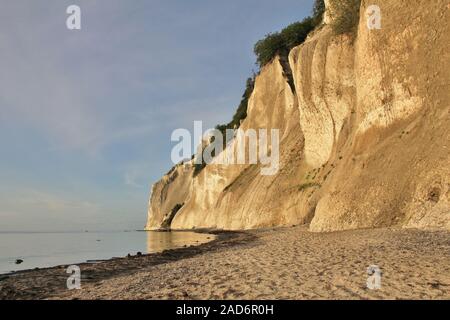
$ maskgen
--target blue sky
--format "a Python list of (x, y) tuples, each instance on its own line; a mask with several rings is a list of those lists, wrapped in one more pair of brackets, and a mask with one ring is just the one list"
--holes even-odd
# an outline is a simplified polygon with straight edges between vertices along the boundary
[[(313, 0), (229, 0), (225, 1), (209, 0), (38, 0), (0, 0), (0, 231), (23, 230), (121, 230), (142, 228), (145, 224), (149, 188), (171, 167), (170, 152), (174, 144), (170, 140), (171, 132), (177, 128), (193, 129), (193, 120), (202, 120), (207, 128), (229, 121), (239, 102), (246, 79), (256, 67), (252, 49), (255, 42), (266, 34), (277, 30), (310, 14)], [(66, 28), (66, 8), (74, 3), (82, 9), (82, 30), (72, 32)]]

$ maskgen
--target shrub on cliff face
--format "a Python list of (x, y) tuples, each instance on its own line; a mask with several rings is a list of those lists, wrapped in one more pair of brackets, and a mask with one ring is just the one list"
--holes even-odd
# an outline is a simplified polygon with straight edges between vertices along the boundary
[(315, 21), (312, 17), (308, 17), (301, 22), (298, 22), (290, 25), (281, 31), (281, 36), (283, 40), (285, 48), (289, 51), (293, 48), (297, 46), (305, 41), (308, 35), (315, 27)]
[(246, 84), (246, 88), (243, 95), (240, 103), (232, 119), (228, 124), (220, 125), (216, 126), (216, 129), (220, 130), (223, 134), (225, 136), (226, 129), (232, 129), (239, 128), (241, 121), (245, 119), (247, 116), (248, 101), (254, 89), (256, 75), (253, 75), (253, 77), (247, 79)]
[(361, 0), (330, 0), (330, 9), (332, 20), (331, 26), (336, 35), (345, 34), (356, 34), (357, 28), (359, 22), (360, 14)]
[[(215, 129), (221, 131), (224, 138), (224, 149), (228, 142), (226, 139), (226, 129), (238, 129), (240, 126), (242, 120), (246, 119), (247, 116), (248, 102), (253, 92), (255, 83), (256, 76), (255, 73), (252, 77), (247, 79), (246, 84), (246, 88), (243, 95), (240, 103), (232, 119), (229, 123), (221, 125), (217, 125)], [(194, 164), (194, 169), (193, 176), (195, 177), (206, 167), (206, 163), (203, 161), (199, 164)], [(210, 141), (211, 144), (214, 140)], [(195, 155), (191, 158), (194, 159)]]
[(301, 43), (305, 40), (308, 33), (312, 30), (310, 21), (310, 17), (304, 21), (295, 23), (287, 27), (280, 32), (268, 34), (264, 39), (260, 40), (255, 44), (254, 51), (257, 58), (257, 62), (260, 67), (261, 68), (273, 60), (276, 55), (286, 56), (291, 48)]
[(229, 123), (229, 127), (232, 128), (236, 127), (239, 128), (241, 120), (244, 120), (247, 116), (247, 112), (248, 102), (252, 93), (253, 93), (255, 82), (255, 75), (251, 76), (253, 77), (247, 79), (246, 84), (246, 88), (243, 95), (240, 103), (236, 112), (233, 117), (232, 121)]
[(268, 34), (265, 38), (255, 43), (254, 52), (257, 58), (257, 62), (261, 68), (272, 61), (276, 55), (287, 56), (291, 49), (303, 43), (308, 35), (315, 27), (315, 20), (309, 16), (302, 21), (294, 23), (285, 28), (280, 32)]
[(254, 48), (254, 52), (257, 58), (257, 62), (261, 68), (262, 67), (269, 63), (275, 56), (285, 50), (283, 39), (280, 33), (276, 32), (277, 33), (271, 33), (267, 35), (264, 39), (260, 40), (255, 44)]
[[(281, 31), (269, 34), (263, 39), (259, 41), (255, 44), (254, 51), (257, 58), (257, 64), (262, 67), (269, 63), (276, 55), (280, 55), (283, 61), (287, 61), (287, 57), (291, 49), (303, 43), (306, 39), (309, 33), (315, 29), (322, 21), (323, 15), (325, 11), (325, 4), (324, 0), (314, 0), (313, 12), (312, 17), (308, 17), (299, 22), (294, 23), (288, 26)], [(248, 101), (254, 89), (256, 76), (255, 73), (252, 77), (247, 79), (246, 88), (239, 105), (232, 119), (229, 123), (221, 125), (217, 125), (216, 129), (222, 132), (225, 138), (227, 129), (235, 129), (239, 128), (241, 123), (247, 116)], [(205, 168), (206, 164), (194, 164), (194, 176), (196, 176)], [(228, 143), (224, 139), (224, 144)], [(294, 85), (290, 83), (292, 87)]]
[(287, 56), (290, 50), (304, 42), (311, 31), (322, 22), (323, 14), (325, 10), (325, 5), (324, 0), (315, 0), (314, 4), (312, 17), (308, 17), (299, 22), (294, 23), (286, 27), (281, 32), (269, 33), (266, 37), (255, 44), (254, 52), (257, 58), (257, 62), (261, 68), (262, 67), (269, 63), (276, 55)]
[(314, 20), (315, 25), (319, 25), (322, 21), (323, 19), (323, 15), (325, 12), (326, 7), (325, 6), (325, 1), (323, 0), (315, 0), (314, 2), (313, 11), (313, 15), (312, 17)]

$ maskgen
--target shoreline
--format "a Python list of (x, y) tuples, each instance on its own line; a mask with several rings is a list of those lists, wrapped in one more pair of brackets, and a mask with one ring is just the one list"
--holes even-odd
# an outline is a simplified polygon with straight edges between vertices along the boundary
[[(65, 266), (43, 269), (17, 272), (0, 279), (0, 299), (168, 299), (223, 299), (227, 300), (242, 299), (288, 299), (450, 299), (450, 233), (445, 231), (425, 231), (389, 228), (346, 231), (322, 234), (308, 232), (305, 226), (243, 231), (228, 231), (194, 230), (218, 236), (213, 241), (201, 245), (128, 258), (117, 258), (93, 264), (80, 264), (82, 290), (66, 290), (66, 280), (70, 275), (65, 273)], [(367, 267), (378, 264), (383, 271), (382, 290), (370, 290), (366, 287)]]
[[(54, 265), (44, 266), (33, 266), (26, 269), (22, 269), (0, 272), (0, 281), (6, 277), (9, 276), (21, 273), (27, 273), (33, 271), (37, 271), (66, 267), (70, 265), (79, 265), (92, 264), (101, 262), (105, 262), (116, 259), (127, 258), (127, 256), (116, 255), (112, 255), (109, 257), (95, 258), (72, 262), (62, 263), (55, 263)], [(128, 232), (145, 233), (164, 233), (169, 232), (184, 233), (182, 232), (191, 233), (195, 233), (209, 235), (217, 237), (218, 234), (226, 233), (227, 231), (211, 229), (204, 229), (192, 230), (184, 229), (182, 230), (144, 230), (122, 231), (106, 231), (111, 233), (119, 232), (130, 233)], [(215, 239), (203, 243), (195, 244), (191, 244), (184, 247), (181, 247), (154, 252), (142, 253), (142, 256), (161, 253), (163, 251), (181, 249), (192, 246), (198, 246), (215, 241)], [(57, 232), (24, 232), (28, 234), (32, 233), (45, 234), (66, 234), (66, 232), (55, 231)], [(79, 234), (84, 234), (88, 231), (76, 231), (68, 233)], [(90, 233), (97, 233), (100, 231), (90, 231)], [(7, 232), (15, 234), (22, 232)], [(26, 257), (20, 257), (20, 259), (26, 259)]]
[[(176, 260), (182, 260), (218, 248), (231, 246), (237, 244), (244, 239), (249, 242), (251, 237), (243, 232), (227, 231), (207, 229), (199, 229), (197, 230), (175, 230), (178, 232), (193, 232), (211, 235), (217, 237), (206, 243), (180, 248), (171, 249), (160, 252), (139, 255), (133, 255), (129, 257), (113, 257), (109, 259), (87, 261), (71, 264), (78, 265), (82, 271), (81, 282), (92, 282), (99, 281), (140, 271), (146, 268)], [(52, 278), (56, 279), (67, 278), (71, 275), (65, 272), (69, 264), (56, 265), (56, 266), (15, 271), (10, 273), (0, 274), (0, 300), (23, 299), (48, 299), (56, 293), (67, 289), (65, 288), (66, 282), (52, 280)], [(40, 284), (39, 288), (34, 284)], [(149, 232), (143, 229), (142, 232)]]

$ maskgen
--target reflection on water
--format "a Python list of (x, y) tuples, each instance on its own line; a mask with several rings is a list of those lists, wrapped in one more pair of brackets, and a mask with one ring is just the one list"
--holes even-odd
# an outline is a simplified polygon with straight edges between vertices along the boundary
[(208, 234), (203, 234), (192, 232), (147, 232), (147, 252), (152, 253), (161, 252), (165, 250), (186, 247), (193, 245), (200, 245), (212, 241), (216, 236)]
[[(6, 232), (0, 232), (0, 274), (9, 272), (29, 269), (81, 263), (90, 260), (110, 259), (116, 257), (125, 257), (128, 253), (133, 254), (140, 252), (154, 253), (170, 249), (181, 248), (185, 246), (198, 245), (214, 240), (215, 235), (201, 234), (190, 232), (142, 232), (134, 231), (132, 232), (68, 232), (64, 233)], [(16, 260), (24, 260), (19, 264), (15, 264)]]

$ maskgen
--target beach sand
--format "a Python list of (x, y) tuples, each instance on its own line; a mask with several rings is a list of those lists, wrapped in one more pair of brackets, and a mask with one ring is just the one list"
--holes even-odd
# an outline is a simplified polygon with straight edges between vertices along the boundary
[[(80, 264), (82, 275), (82, 289), (69, 291), (65, 288), (67, 276), (64, 267), (22, 272), (0, 278), (0, 299), (7, 299), (450, 299), (450, 233), (392, 229), (361, 230), (320, 234), (308, 232), (305, 226), (288, 228), (228, 233), (218, 233), (217, 240), (200, 246), (174, 250), (141, 257), (115, 259), (95, 264)], [(382, 271), (380, 290), (367, 289), (368, 268), (376, 264)]]

